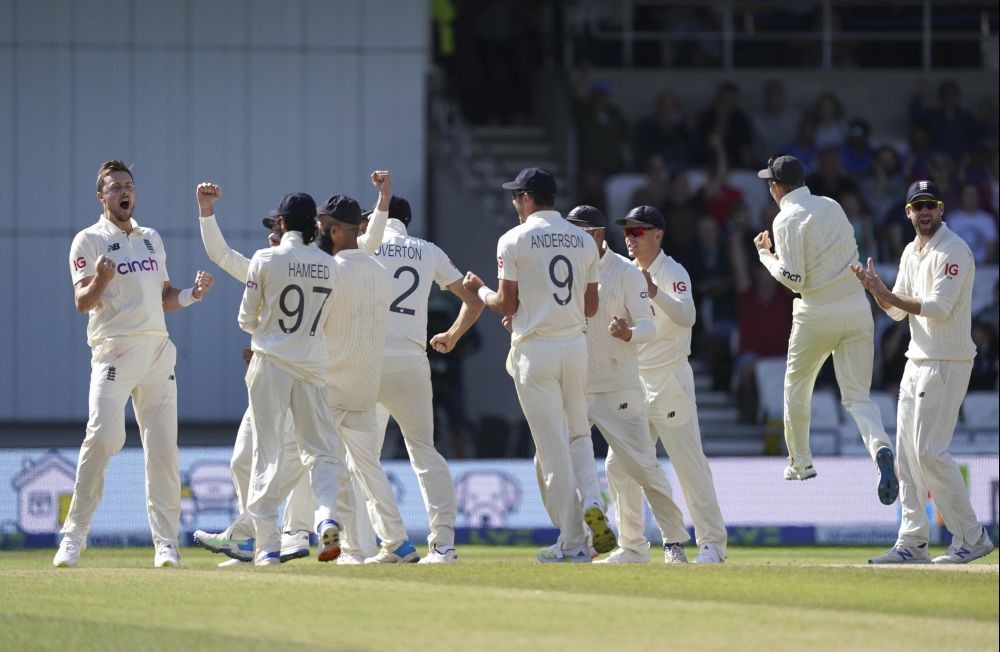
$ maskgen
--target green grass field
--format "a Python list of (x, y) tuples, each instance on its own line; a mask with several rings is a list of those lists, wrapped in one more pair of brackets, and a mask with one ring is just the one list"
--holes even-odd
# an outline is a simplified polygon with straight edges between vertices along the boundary
[(998, 555), (961, 567), (873, 567), (861, 565), (879, 548), (731, 548), (728, 563), (712, 567), (651, 565), (645, 566), (541, 565), (533, 560), (534, 548), (464, 546), (459, 565), (354, 567), (320, 564), (312, 557), (271, 568), (216, 569), (223, 557), (192, 548), (183, 549), (181, 569), (152, 569), (152, 549), (88, 549), (75, 570), (51, 567), (52, 550), (0, 552), (0, 650), (327, 650), (501, 651), (596, 650), (997, 650), (998, 641)]

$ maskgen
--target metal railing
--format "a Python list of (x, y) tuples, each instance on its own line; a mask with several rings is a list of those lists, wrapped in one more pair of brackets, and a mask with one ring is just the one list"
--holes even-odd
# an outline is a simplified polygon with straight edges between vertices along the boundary
[[(993, 0), (963, 0), (958, 7), (962, 12), (978, 11), (978, 20), (973, 29), (934, 29), (935, 11), (944, 12), (957, 9), (953, 0), (897, 0), (875, 4), (875, 8), (897, 10), (920, 9), (920, 29), (841, 29), (836, 24), (835, 8), (872, 8), (872, 3), (859, 0), (803, 0), (795, 5), (800, 10), (819, 10), (819, 28), (810, 30), (762, 31), (755, 28), (755, 11), (765, 15), (768, 9), (788, 9), (789, 3), (785, 0), (622, 0), (615, 1), (580, 0), (567, 13), (568, 38), (563, 50), (564, 62), (571, 68), (575, 55), (572, 38), (582, 36), (602, 42), (620, 42), (622, 67), (633, 68), (634, 46), (641, 42), (677, 43), (696, 41), (711, 42), (721, 47), (721, 69), (734, 69), (734, 49), (739, 44), (781, 41), (796, 43), (820, 42), (820, 69), (833, 69), (835, 45), (853, 42), (908, 42), (920, 44), (921, 68), (927, 72), (933, 69), (933, 46), (935, 42), (970, 42), (997, 48), (997, 2)], [(645, 29), (635, 24), (636, 9), (661, 7), (666, 10), (695, 9), (716, 11), (720, 22), (718, 29), (683, 30), (669, 29)]]

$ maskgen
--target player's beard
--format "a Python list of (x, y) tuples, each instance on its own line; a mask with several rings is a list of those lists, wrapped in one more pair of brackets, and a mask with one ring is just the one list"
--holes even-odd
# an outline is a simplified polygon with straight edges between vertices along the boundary
[(130, 222), (133, 213), (135, 201), (130, 199), (127, 208), (123, 208), (119, 203), (115, 203), (109, 202), (106, 209), (115, 222), (124, 224)]
[(319, 229), (317, 233), (316, 243), (318, 248), (331, 255), (333, 254), (334, 243), (332, 238), (329, 233), (329, 229)]

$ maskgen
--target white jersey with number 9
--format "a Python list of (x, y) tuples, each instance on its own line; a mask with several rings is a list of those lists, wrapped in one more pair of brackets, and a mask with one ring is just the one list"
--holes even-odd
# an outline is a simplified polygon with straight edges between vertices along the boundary
[(532, 335), (547, 337), (561, 337), (583, 332), (586, 325), (584, 310), (584, 295), (587, 285), (599, 281), (599, 255), (595, 242), (583, 229), (568, 222), (557, 211), (539, 211), (529, 216), (524, 223), (510, 230), (499, 239), (497, 252), (498, 276), (501, 280), (517, 281), (519, 304), (512, 323), (512, 345)]

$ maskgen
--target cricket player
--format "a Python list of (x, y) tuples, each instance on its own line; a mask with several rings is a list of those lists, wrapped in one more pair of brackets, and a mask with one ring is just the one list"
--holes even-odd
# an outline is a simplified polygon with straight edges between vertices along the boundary
[[(570, 440), (576, 437), (590, 438), (586, 399), (587, 358), (586, 321), (598, 312), (598, 251), (593, 239), (554, 210), (556, 183), (552, 173), (542, 168), (526, 168), (502, 187), (512, 192), (512, 202), (521, 223), (499, 238), (497, 258), (499, 287), (494, 293), (475, 274), (467, 273), (464, 287), (477, 292), (489, 308), (512, 320), (511, 350), (507, 362), (523, 412), (530, 427), (545, 490), (544, 495), (555, 525), (560, 529), (559, 548), (542, 548), (538, 555), (539, 561), (590, 563), (591, 555), (584, 523), (591, 528), (595, 547), (600, 553), (612, 550), (616, 542), (601, 505), (593, 501), (584, 508), (577, 494), (578, 482), (571, 459)], [(592, 451), (590, 468), (596, 472)]]
[(377, 410), (378, 424), (376, 450), (381, 451), (386, 427), (390, 414), (400, 426), (408, 454), (421, 491), (429, 521), (428, 553), (419, 563), (452, 563), (458, 560), (455, 544), (456, 499), (452, 478), (446, 461), (434, 446), (434, 422), (431, 377), (425, 342), (428, 316), (428, 299), (433, 282), (454, 293), (463, 304), (452, 326), (445, 332), (434, 335), (430, 343), (439, 353), (449, 353), (482, 313), (483, 303), (474, 291), (466, 290), (462, 284), (463, 276), (443, 251), (435, 244), (408, 234), (407, 228), (412, 218), (410, 203), (402, 197), (392, 196), (389, 204), (388, 221), (381, 243), (369, 238), (365, 246), (392, 275), (392, 301), (388, 308), (388, 327)]
[(587, 331), (588, 355), (588, 413), (591, 423), (598, 427), (610, 446), (606, 466), (609, 486), (613, 499), (619, 507), (619, 547), (597, 564), (649, 563), (648, 544), (643, 535), (644, 527), (641, 503), (622, 508), (618, 487), (624, 478), (631, 478), (641, 487), (660, 530), (666, 563), (682, 563), (685, 559), (683, 545), (690, 537), (684, 525), (682, 513), (672, 498), (672, 492), (664, 470), (657, 459), (654, 441), (651, 437), (638, 370), (637, 345), (654, 340), (655, 331), (645, 278), (630, 261), (609, 249), (604, 238), (608, 222), (603, 213), (594, 207), (583, 205), (572, 209), (566, 219), (590, 233), (597, 245), (600, 257), (599, 308)]
[(780, 156), (769, 161), (767, 168), (758, 171), (758, 177), (767, 180), (769, 191), (781, 210), (774, 220), (774, 252), (768, 231), (760, 232), (754, 240), (761, 262), (775, 279), (800, 296), (793, 301), (793, 321), (784, 386), (784, 429), (789, 458), (784, 474), (785, 480), (807, 480), (816, 476), (809, 445), (809, 429), (813, 388), (821, 367), (832, 351), (843, 404), (857, 424), (864, 442), (878, 469), (877, 495), (882, 504), (890, 505), (896, 500), (898, 489), (894, 458), (878, 409), (869, 396), (874, 351), (874, 329), (870, 306), (849, 265), (857, 263), (858, 253), (853, 229), (839, 204), (830, 198), (812, 195), (804, 183), (804, 170), (800, 161), (793, 156)]
[[(689, 275), (682, 266), (662, 251), (665, 221), (659, 210), (650, 206), (640, 206), (630, 211), (625, 218), (616, 220), (617, 225), (623, 226), (627, 249), (634, 263), (646, 278), (648, 295), (652, 303), (655, 337), (650, 341), (638, 345), (639, 369), (652, 434), (660, 439), (677, 475), (694, 524), (699, 551), (693, 562), (700, 564), (723, 563), (726, 557), (727, 534), (714, 486), (711, 470), (703, 451), (697, 413), (693, 373), (689, 364), (691, 332), (696, 316)], [(642, 518), (640, 488), (631, 478), (616, 474), (614, 478), (615, 488), (619, 496), (619, 519), (628, 534), (636, 533), (629, 543), (633, 549), (646, 545), (641, 526)], [(665, 561), (682, 563), (687, 559), (683, 550), (665, 549)]]
[(330, 255), (310, 245), (317, 230), (315, 201), (305, 193), (290, 193), (283, 198), (278, 208), (271, 212), (282, 240), (278, 246), (257, 251), (251, 260), (238, 318), (239, 327), (252, 335), (253, 356), (246, 377), (253, 424), (253, 474), (247, 506), (255, 528), (255, 564), (262, 566), (280, 563), (280, 532), (276, 526), (279, 507), (290, 486), (281, 491), (284, 478), (278, 473), (287, 455), (296, 453), (287, 446), (282, 427), (290, 410), (299, 454), (307, 468), (318, 505), (316, 513), (321, 541), (319, 558), (339, 556), (339, 526), (336, 520), (336, 502), (342, 471), (342, 445), (337, 436), (337, 421), (325, 397), (329, 366), (327, 359), (327, 328), (336, 272)]
[(974, 258), (968, 245), (942, 222), (944, 205), (936, 183), (918, 180), (908, 188), (905, 210), (917, 235), (903, 252), (893, 291), (889, 291), (876, 273), (870, 257), (866, 269), (857, 264), (851, 267), (857, 277), (887, 314), (898, 322), (908, 316), (911, 336), (897, 407), (897, 445), (902, 516), (897, 542), (888, 551), (869, 560), (872, 564), (931, 563), (928, 548), (930, 528), (926, 511), (928, 491), (953, 538), (946, 552), (932, 561), (941, 564), (963, 564), (990, 554), (995, 546), (975, 515), (960, 469), (948, 451), (961, 406), (967, 390), (976, 348), (971, 338), (971, 300), (975, 271)]
[[(381, 552), (363, 561), (367, 564), (419, 562), (419, 553), (409, 540), (390, 484), (379, 462), (378, 434), (375, 410), (378, 397), (390, 313), (391, 275), (376, 259), (358, 245), (358, 228), (363, 219), (360, 207), (354, 199), (339, 194), (330, 198), (319, 211), (320, 247), (333, 253), (338, 286), (332, 298), (333, 314), (328, 327), (328, 401), (339, 416), (339, 432), (346, 448), (349, 467), (370, 506), (374, 528), (381, 542)], [(391, 179), (388, 171), (374, 171), (371, 180), (379, 192), (379, 200), (373, 220), (379, 214), (387, 211), (391, 195)], [(345, 482), (341, 489), (340, 505), (354, 504)]]
[(131, 397), (144, 449), (147, 509), (155, 550), (155, 567), (175, 567), (180, 565), (178, 547), (180, 504), (180, 479), (177, 440), (176, 391), (174, 368), (177, 353), (165, 326), (164, 312), (178, 310), (201, 300), (214, 282), (212, 275), (198, 270), (193, 287), (181, 290), (170, 285), (163, 242), (156, 230), (138, 225), (132, 217), (137, 197), (132, 172), (122, 160), (103, 162), (97, 174), (97, 198), (104, 210), (97, 223), (77, 233), (71, 246), (69, 261), (76, 309), (89, 314), (87, 338), (92, 351), (88, 425), (81, 448), (72, 500), (61, 532), (63, 537), (52, 563), (58, 567), (75, 567), (86, 544), (92, 518), (102, 498), (105, 471), (110, 458), (125, 445), (124, 406)]

